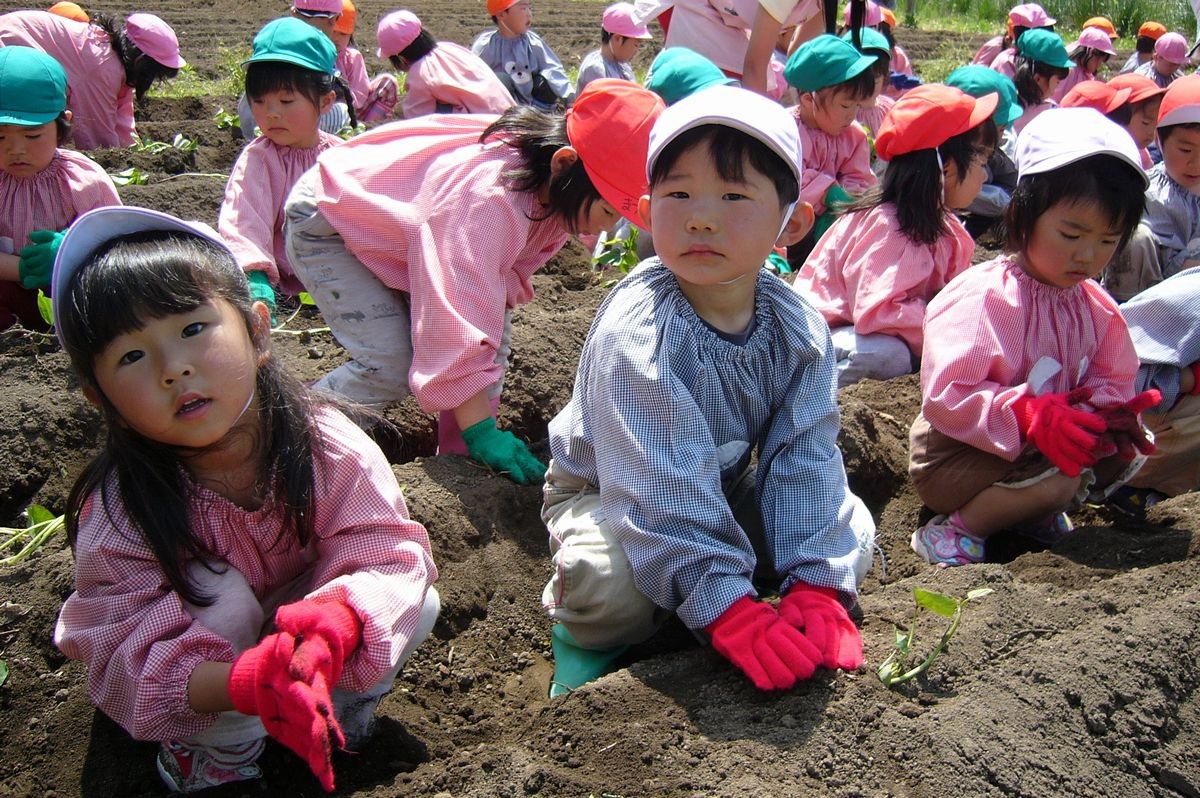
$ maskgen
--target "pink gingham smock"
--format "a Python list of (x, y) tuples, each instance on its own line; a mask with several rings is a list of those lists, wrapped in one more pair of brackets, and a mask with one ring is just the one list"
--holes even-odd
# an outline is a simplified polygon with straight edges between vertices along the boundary
[(59, 62), (68, 77), (68, 107), (73, 113), (73, 142), (81, 150), (111, 147), (128, 147), (134, 143), (134, 91), (126, 82), (126, 73), (107, 33), (97, 25), (79, 22), (42, 11), (14, 11), (0, 16), (0, 45), (24, 45), (43, 51)]
[(499, 114), (516, 104), (513, 97), (500, 81), (492, 68), (470, 50), (452, 42), (439, 42), (431, 51), (411, 66), (406, 74), (405, 93), (401, 106), (404, 117), (408, 119), (435, 113), (439, 104), (451, 106), (454, 113)]
[(1070, 68), (1068, 75), (1065, 79), (1061, 80), (1052, 95), (1052, 98), (1056, 104), (1061, 102), (1062, 100), (1071, 89), (1080, 83), (1090, 80), (1100, 80), (1095, 75), (1085, 72), (1082, 68), (1078, 66)]
[(349, 251), (387, 287), (409, 294), (413, 356), (408, 383), (420, 406), (428, 412), (451, 410), (495, 383), (503, 375), (503, 366), (495, 362), (508, 310), (533, 299), (532, 275), (564, 245), (569, 234), (556, 217), (542, 219), (547, 213), (532, 193), (513, 191), (503, 174), (522, 165), (519, 152), (495, 138), (482, 145), (478, 138), (495, 117), (480, 115), (433, 115), (380, 126), (322, 154), (317, 160), (318, 184), (315, 191), (320, 212), (344, 240)]
[(873, 106), (860, 108), (855, 120), (868, 131), (871, 136), (877, 135), (884, 118), (895, 103), (896, 99), (882, 93), (877, 96)]
[(1004, 49), (1003, 44), (1004, 35), (994, 37), (983, 44), (972, 59), (971, 64), (990, 66), (996, 57)]
[(894, 203), (884, 203), (874, 208), (841, 216), (821, 239), (797, 275), (793, 286), (819, 311), (831, 327), (853, 325), (858, 334), (881, 333), (901, 338), (915, 355), (921, 354), (923, 341), (922, 327), (928, 302), (955, 277), (969, 268), (974, 249), (973, 239), (953, 214), (944, 214), (948, 232), (931, 245), (915, 243), (900, 231)]
[(77, 217), (94, 208), (121, 205), (121, 200), (113, 183), (102, 167), (84, 155), (73, 150), (59, 149), (47, 167), (29, 178), (18, 178), (0, 170), (0, 236), (12, 238), (14, 254), (30, 244), (29, 234), (36, 230), (62, 231)]
[(1043, 284), (1030, 276), (1007, 255), (964, 271), (930, 302), (926, 312), (921, 370), (922, 414), (934, 429), (973, 447), (1012, 461), (1019, 455), (1023, 445), (1013, 405), (1020, 396), (1066, 392), (1079, 386), (1092, 388), (1091, 406), (1102, 409), (1131, 399), (1139, 363), (1129, 332), (1114, 300), (1094, 279), (1066, 289)]
[(870, 149), (865, 132), (854, 122), (838, 135), (831, 135), (817, 128), (809, 128), (801, 119), (799, 106), (794, 106), (790, 111), (795, 119), (802, 145), (803, 173), (800, 200), (811, 204), (817, 216), (825, 211), (824, 196), (832, 184), (839, 183), (844, 190), (853, 195), (861, 194), (876, 184), (877, 179), (870, 167)]
[[(348, 658), (338, 686), (362, 693), (389, 672), (416, 628), (427, 589), (437, 576), (425, 528), (410, 519), (396, 478), (379, 448), (360, 430), (336, 410), (321, 407), (315, 415), (323, 446), (315, 454), (315, 537), (306, 548), (287, 535), (278, 543), (280, 516), (273, 508), (246, 511), (214, 492), (189, 482), (191, 505), (189, 515), (200, 544), (241, 573), (259, 600), (304, 574), (312, 573), (310, 597), (336, 600), (351, 607), (363, 623), (361, 646)], [(217, 714), (197, 714), (187, 703), (187, 682), (200, 662), (231, 662), (234, 656), (230, 643), (194, 620), (167, 582), (157, 560), (127, 517), (114, 476), (106, 482), (108, 514), (96, 493), (88, 499), (75, 548), (76, 588), (64, 605), (55, 629), (55, 643), (67, 656), (86, 663), (90, 699), (137, 740), (180, 740), (205, 730), (217, 720)]]
[(264, 136), (259, 136), (242, 150), (230, 174), (218, 218), (218, 230), (243, 271), (264, 271), (272, 284), (288, 295), (294, 295), (304, 290), (302, 283), (295, 277), (286, 254), (286, 242), (283, 233), (285, 200), (298, 179), (315, 164), (320, 153), (343, 143), (338, 136), (320, 130), (318, 143), (312, 148), (281, 147)]
[(336, 67), (340, 76), (346, 83), (350, 91), (356, 112), (364, 107), (369, 98), (370, 88), (363, 55), (359, 50), (350, 45), (337, 52)]
[(1012, 79), (1015, 75), (1017, 58), (1019, 57), (1015, 48), (1011, 47), (1000, 52), (990, 64), (990, 68)]

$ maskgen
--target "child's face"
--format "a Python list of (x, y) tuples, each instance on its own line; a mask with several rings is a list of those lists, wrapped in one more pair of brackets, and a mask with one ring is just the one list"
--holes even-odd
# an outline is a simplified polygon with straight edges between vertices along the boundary
[(1157, 123), (1157, 119), (1161, 102), (1161, 96), (1146, 101), (1133, 107), (1131, 118), (1128, 128), (1133, 138), (1140, 148), (1147, 148), (1154, 139)]
[(526, 0), (521, 0), (497, 15), (497, 23), (503, 33), (513, 37), (522, 35), (530, 29), (532, 22), (532, 13), (531, 4)]
[(862, 101), (855, 99), (847, 92), (839, 90), (814, 92), (812, 96), (813, 117), (817, 127), (829, 135), (835, 136), (840, 134), (853, 123), (859, 111), (863, 105)]
[(1110, 57), (1107, 53), (1096, 53), (1089, 58), (1082, 64), (1084, 71), (1089, 74), (1094, 75), (1098, 73), (1108, 61)]
[(1060, 203), (1053, 206), (1039, 217), (1020, 261), (1026, 272), (1042, 283), (1063, 288), (1070, 288), (1098, 275), (1111, 259), (1120, 241), (1120, 232), (1113, 227), (1112, 220), (1094, 203)]
[(41, 172), (52, 162), (57, 149), (57, 125), (52, 121), (43, 125), (29, 126), (5, 124), (0, 126), (0, 170), (18, 178), (28, 178)]
[(1180, 65), (1169, 61), (1156, 54), (1154, 57), (1154, 69), (1162, 76), (1167, 77), (1174, 74), (1180, 67)]
[(118, 336), (105, 347), (95, 359), (94, 374), (96, 384), (127, 426), (147, 438), (174, 447), (205, 448), (222, 440), (244, 416), (254, 419), (255, 415), (243, 413), (255, 392), (256, 373), (263, 356), (252, 341), (241, 313), (231, 303), (219, 298), (189, 312), (148, 320), (144, 327)]
[(614, 34), (610, 39), (610, 47), (614, 60), (621, 62), (629, 62), (635, 57), (641, 44), (641, 40)]
[(979, 148), (974, 152), (965, 175), (960, 175), (956, 163), (948, 159), (944, 169), (944, 199), (945, 207), (952, 210), (960, 210), (965, 208), (976, 198), (986, 178), (986, 165), (991, 153), (988, 149)]
[(348, 47), (352, 33), (344, 33), (334, 30), (328, 35), (335, 45), (336, 50), (340, 53)]
[(582, 236), (597, 235), (602, 232), (614, 230), (621, 216), (606, 199), (598, 198), (589, 205), (579, 216), (575, 221), (575, 234)]
[(1034, 78), (1036, 84), (1041, 91), (1041, 95), (1043, 100), (1052, 96), (1063, 79), (1057, 73), (1048, 77), (1040, 75), (1035, 75)]
[(1190, 192), (1200, 194), (1200, 131), (1180, 127), (1172, 131), (1165, 141), (1161, 145), (1164, 167), (1169, 176)]
[(334, 96), (331, 91), (322, 101), (321, 107), (316, 107), (306, 95), (288, 90), (278, 90), (265, 93), (259, 97), (250, 99), (252, 114), (256, 124), (265, 136), (278, 146), (305, 148), (315, 147), (319, 140), (319, 116), (330, 107)]

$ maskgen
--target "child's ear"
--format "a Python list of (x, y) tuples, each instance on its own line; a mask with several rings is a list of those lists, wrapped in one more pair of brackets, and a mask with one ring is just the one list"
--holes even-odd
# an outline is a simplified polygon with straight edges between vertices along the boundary
[(565, 146), (559, 148), (552, 156), (550, 167), (551, 179), (556, 178), (572, 166), (578, 159), (578, 153), (572, 146)]
[(270, 310), (264, 302), (256, 301), (251, 304), (252, 320), (252, 340), (258, 353), (258, 366), (262, 366), (270, 358), (270, 332), (271, 328), (270, 315)]
[(638, 215), (643, 227), (646, 231), (651, 232), (651, 211), (650, 196), (647, 194), (641, 196), (638, 201), (637, 209)]
[(318, 107), (319, 113), (322, 115), (329, 111), (336, 100), (336, 92), (330, 91), (321, 96), (320, 103)]
[(810, 203), (799, 201), (796, 205), (782, 233), (777, 241), (777, 245), (789, 246), (802, 240), (812, 228), (815, 221), (815, 214)]

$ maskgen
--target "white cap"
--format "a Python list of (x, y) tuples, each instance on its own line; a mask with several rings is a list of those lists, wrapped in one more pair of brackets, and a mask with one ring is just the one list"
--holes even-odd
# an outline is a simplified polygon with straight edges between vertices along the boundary
[(1148, 186), (1147, 177), (1142, 167), (1139, 150), (1128, 132), (1093, 108), (1074, 107), (1070, 108), (1055, 108), (1042, 112), (1026, 125), (1019, 135), (1016, 144), (1016, 161), (1020, 178), (1054, 170), (1094, 155), (1103, 154), (1116, 157), (1130, 164)]

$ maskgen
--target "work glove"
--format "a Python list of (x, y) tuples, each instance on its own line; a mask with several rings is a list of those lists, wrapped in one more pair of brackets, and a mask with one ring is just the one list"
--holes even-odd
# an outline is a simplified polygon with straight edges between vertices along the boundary
[(863, 664), (863, 648), (860, 634), (838, 597), (838, 592), (834, 589), (814, 586), (798, 581), (781, 600), (779, 608), (780, 617), (797, 629), (821, 652), (821, 664), (830, 669), (854, 670)]
[(40, 289), (50, 286), (53, 267), (57, 252), (65, 233), (48, 230), (38, 230), (29, 233), (31, 244), (21, 249), (19, 256), (19, 279), (22, 286), (27, 289)]
[(290, 665), (297, 678), (310, 683), (314, 673), (320, 672), (328, 685), (335, 686), (340, 678), (345, 661), (360, 644), (362, 625), (356, 613), (343, 603), (335, 601), (303, 600), (279, 607), (274, 618), (277, 631), (291, 633), (298, 640)]
[(494, 417), (489, 417), (461, 431), (470, 457), (496, 471), (504, 473), (519, 484), (531, 484), (544, 478), (547, 467), (529, 452), (525, 444), (509, 431), (497, 430)]
[(276, 295), (267, 274), (262, 271), (249, 271), (247, 276), (251, 301), (263, 301), (270, 311), (270, 321), (272, 326), (277, 325), (276, 306)]
[(822, 654), (801, 632), (786, 622), (770, 604), (745, 596), (733, 604), (706, 629), (711, 638), (713, 648), (737, 667), (761, 690), (779, 690), (791, 688), (796, 682), (809, 679), (822, 659)]
[[(258, 716), (270, 736), (300, 756), (308, 765), (326, 792), (334, 789), (334, 777), (331, 759), (332, 751), (344, 747), (345, 740), (333, 708), (329, 685), (321, 668), (312, 668), (306, 675), (303, 671), (310, 659), (302, 655), (297, 662), (297, 637), (288, 632), (278, 632), (269, 636), (234, 659), (227, 684), (228, 693), (235, 709), (244, 714)], [(321, 641), (320, 636), (314, 636), (313, 641)]]
[(1106, 421), (1095, 413), (1073, 407), (1090, 399), (1092, 392), (1090, 388), (1077, 388), (1067, 393), (1046, 394), (1039, 396), (1023, 396), (1012, 405), (1022, 435), (1067, 476), (1076, 477), (1084, 467), (1089, 467), (1096, 462), (1095, 452), (1100, 436), (1107, 428)]
[(1161, 393), (1155, 389), (1150, 389), (1139, 394), (1124, 404), (1098, 410), (1097, 415), (1106, 422), (1107, 429), (1100, 439), (1097, 450), (1117, 454), (1122, 461), (1129, 462), (1135, 459), (1139, 453), (1149, 455), (1156, 451), (1156, 445), (1149, 439), (1139, 417), (1143, 411), (1156, 406), (1161, 402)]
[(1189, 394), (1193, 396), (1200, 395), (1200, 360), (1191, 364), (1187, 368), (1191, 371), (1193, 378), (1193, 386)]
[(813, 231), (814, 241), (819, 241), (824, 234), (839, 217), (843, 208), (854, 201), (853, 197), (849, 194), (837, 183), (833, 183), (826, 192), (822, 201), (825, 206), (826, 210), (818, 216), (814, 224)]

